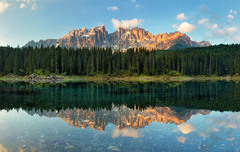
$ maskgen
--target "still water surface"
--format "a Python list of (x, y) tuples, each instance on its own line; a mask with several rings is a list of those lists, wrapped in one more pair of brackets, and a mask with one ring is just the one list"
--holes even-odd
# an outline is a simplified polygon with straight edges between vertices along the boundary
[(240, 84), (233, 82), (197, 82), (175, 83), (112, 83), (106, 84), (84, 83), (68, 83), (55, 85), (47, 84), (40, 85), (25, 83), (10, 83), (0, 82), (0, 151), (90, 151), (240, 151), (239, 140), (240, 142), (240, 127)]

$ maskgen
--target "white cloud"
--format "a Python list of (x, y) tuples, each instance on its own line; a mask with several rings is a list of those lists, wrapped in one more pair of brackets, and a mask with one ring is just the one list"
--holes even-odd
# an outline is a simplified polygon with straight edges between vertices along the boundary
[[(130, 2), (135, 5), (136, 8), (139, 8), (140, 7), (140, 4), (136, 4), (137, 2), (136, 0), (130, 0)], [(136, 5), (135, 4), (136, 4)]]
[(1, 13), (8, 9), (10, 5), (6, 0), (2, 0), (4, 1), (0, 1), (0, 13)]
[(235, 139), (235, 137), (230, 137), (232, 138), (228, 138), (228, 141), (234, 141)]
[(172, 27), (176, 29), (178, 29), (178, 25), (177, 24), (173, 24)]
[(15, 0), (20, 3), (19, 8), (24, 9), (22, 8), (26, 8), (29, 4), (31, 7), (30, 6), (31, 10), (36, 10), (37, 8), (37, 6), (35, 2), (37, 1), (35, 0)]
[(182, 143), (186, 143), (184, 142), (189, 138), (181, 136), (180, 137), (176, 137), (178, 142)]
[[(233, 9), (230, 10), (225, 13), (229, 13), (226, 17), (224, 22), (222, 22), (221, 18), (217, 15), (211, 13), (209, 12), (213, 12), (210, 10), (203, 12), (206, 13), (211, 17), (207, 18), (203, 18), (197, 22), (199, 26), (201, 26), (205, 28), (206, 29), (205, 34), (205, 39), (212, 39), (216, 41), (217, 40), (222, 40), (222, 43), (240, 43), (240, 32), (238, 32), (238, 26), (234, 25), (233, 20), (238, 17), (236, 16), (237, 12), (237, 11)], [(216, 21), (217, 23), (217, 24), (215, 23)], [(211, 15), (213, 16), (210, 16)]]
[(221, 139), (229, 141), (233, 141), (235, 140), (235, 136), (238, 135), (237, 132), (239, 129), (240, 114), (239, 112), (235, 113), (228, 112), (223, 114), (219, 112), (217, 113), (219, 114), (212, 114), (207, 116), (207, 119), (202, 123), (206, 123), (204, 127), (201, 127), (201, 130), (198, 135), (204, 138), (210, 138), (207, 140), (213, 140), (217, 138), (220, 139), (223, 135), (223, 134), (227, 137)]
[(215, 33), (216, 35), (225, 36), (232, 36), (236, 34), (237, 34), (238, 30), (237, 27), (232, 27), (228, 28), (225, 28), (221, 30), (216, 31)]
[(177, 20), (187, 20), (189, 18), (187, 17), (186, 17), (184, 13), (180, 13), (182, 14), (178, 14), (176, 17)]
[(204, 18), (200, 20), (199, 19), (198, 24), (203, 25), (207, 23), (208, 21), (209, 23), (209, 19), (208, 18)]
[(27, 7), (26, 6), (24, 3), (23, 3), (21, 3), (19, 7), (22, 9)]
[(184, 33), (191, 33), (197, 28), (195, 26), (186, 22), (184, 22), (178, 26), (177, 24), (172, 25), (173, 28), (178, 29), (176, 30)]
[(238, 14), (236, 13), (238, 12), (232, 9), (229, 11), (229, 15), (227, 16), (228, 20), (229, 23), (233, 23), (232, 22), (235, 17), (234, 15)]
[(220, 35), (220, 38), (227, 40), (234, 43), (240, 43), (240, 36), (238, 34), (238, 28), (236, 27), (228, 27), (230, 28), (225, 28), (220, 30), (214, 31), (212, 35), (210, 36), (214, 38), (214, 37), (218, 37), (218, 39)]
[(213, 24), (212, 27), (212, 29), (215, 29), (219, 27), (219, 25), (217, 24)]
[(199, 8), (202, 12), (206, 13), (209, 12), (210, 9), (205, 5), (204, 4), (199, 7)]
[(193, 131), (196, 130), (195, 126), (191, 123), (187, 123), (189, 124), (182, 124), (178, 126), (179, 130), (184, 134), (188, 134)]
[(107, 10), (116, 12), (117, 11), (120, 9), (116, 6), (110, 6), (112, 7), (108, 7)]
[(237, 13), (238, 12), (232, 9), (228, 12), (231, 14), (232, 14), (236, 15)]
[(139, 133), (137, 129), (128, 128), (125, 128), (121, 129), (115, 129), (113, 133), (112, 138), (116, 138), (120, 136), (124, 137), (128, 137), (137, 138), (140, 136), (141, 137), (142, 136), (141, 133)]
[(119, 20), (113, 18), (112, 21), (114, 28), (118, 29), (117, 28), (119, 27), (127, 29), (125, 28), (132, 28), (140, 26), (142, 26), (142, 25), (144, 21), (143, 19), (135, 19), (137, 18), (130, 20), (123, 20), (119, 21)]
[(136, 0), (130, 0), (131, 3), (136, 3)]
[(234, 16), (229, 14), (228, 17), (228, 19), (233, 20), (234, 18)]
[(34, 10), (38, 9), (37, 8), (37, 6), (34, 2), (34, 5), (33, 3), (31, 9)]
[(204, 18), (198, 21), (198, 23), (199, 25), (203, 25), (205, 28), (210, 29), (215, 29), (219, 27), (219, 25), (217, 24), (211, 24), (208, 18)]
[[(17, 0), (17, 2), (23, 2), (30, 3), (32, 1), (30, 0)], [(31, 0), (34, 1), (36, 0)]]

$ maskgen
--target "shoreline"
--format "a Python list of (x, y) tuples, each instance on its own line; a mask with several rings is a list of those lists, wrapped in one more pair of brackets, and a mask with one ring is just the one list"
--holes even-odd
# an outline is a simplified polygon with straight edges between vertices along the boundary
[(63, 79), (48, 79), (47, 76), (41, 76), (40, 75), (38, 79), (30, 79), (29, 76), (16, 76), (10, 75), (12, 76), (2, 76), (0, 77), (0, 81), (11, 82), (34, 82), (38, 83), (45, 82), (51, 82), (55, 83), (62, 82), (120, 82), (118, 81), (127, 82), (177, 82), (198, 81), (240, 81), (240, 76), (170, 76), (166, 75), (156, 76), (143, 76), (145, 75), (139, 76), (121, 76), (123, 77), (117, 76), (107, 76), (103, 75), (89, 76), (62, 76), (58, 75)]

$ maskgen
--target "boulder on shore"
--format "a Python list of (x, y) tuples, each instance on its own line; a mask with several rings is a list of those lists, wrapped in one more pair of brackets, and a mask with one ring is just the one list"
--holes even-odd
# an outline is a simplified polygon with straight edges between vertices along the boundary
[(36, 75), (32, 74), (34, 75), (30, 75), (29, 78), (31, 79), (35, 79), (36, 77)]

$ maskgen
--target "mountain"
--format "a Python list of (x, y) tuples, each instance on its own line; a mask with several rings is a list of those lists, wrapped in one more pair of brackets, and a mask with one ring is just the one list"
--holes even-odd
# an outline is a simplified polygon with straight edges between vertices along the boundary
[(110, 34), (107, 32), (104, 25), (100, 26), (97, 26), (91, 29), (84, 28), (70, 31), (69, 33), (58, 39), (53, 39), (41, 40), (38, 42), (31, 41), (27, 43), (24, 47), (32, 46), (33, 47), (38, 47), (45, 46), (43, 47), (52, 46), (57, 46), (69, 48), (95, 47), (99, 47), (103, 48), (110, 47), (115, 50), (125, 50), (129, 48), (134, 48), (143, 47), (149, 49), (178, 49), (190, 47), (201, 47), (210, 46), (211, 44), (206, 41), (199, 42), (191, 40), (187, 35), (180, 32), (169, 33), (161, 33), (157, 35), (154, 35), (144, 29), (140, 28), (125, 29), (120, 27), (114, 32)]
[(41, 116), (54, 117), (58, 117), (70, 125), (76, 127), (86, 129), (84, 128), (90, 127), (95, 130), (104, 131), (108, 123), (111, 123), (117, 126), (118, 129), (122, 129), (131, 127), (136, 129), (139, 128), (143, 128), (146, 126), (151, 124), (152, 122), (167, 123), (179, 125), (185, 122), (190, 119), (192, 115), (203, 114), (203, 115), (208, 114), (212, 111), (206, 110), (194, 110), (182, 108), (170, 107), (156, 107), (152, 108), (150, 107), (144, 110), (136, 109), (138, 108), (131, 109), (125, 106), (116, 107), (113, 105), (111, 110), (102, 109), (102, 110), (90, 110), (75, 109), (77, 108), (57, 111), (52, 112), (44, 110), (42, 111), (37, 111), (33, 110), (27, 112), (31, 115), (37, 114)]

